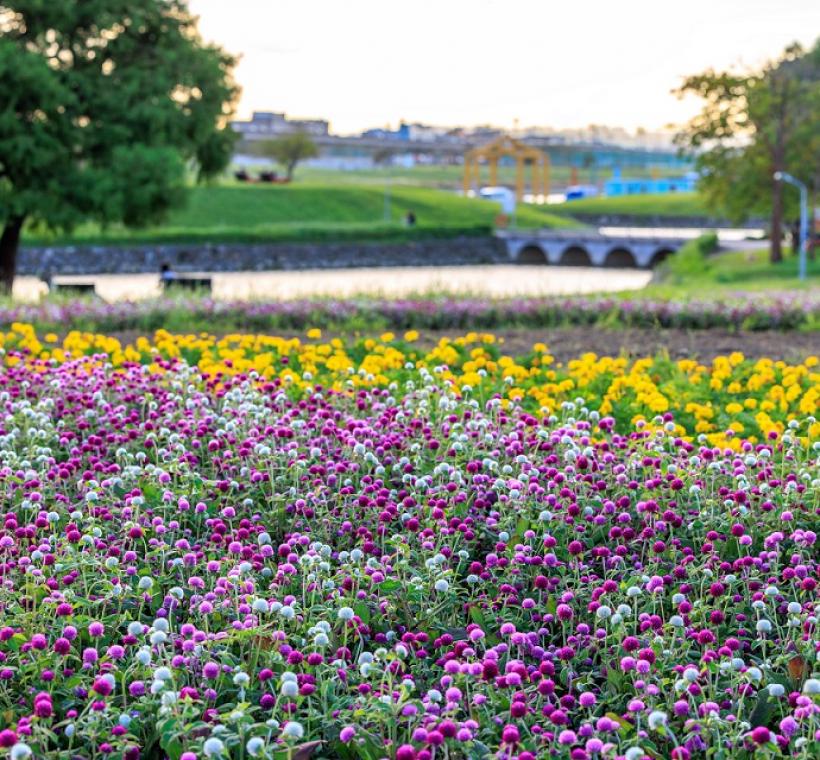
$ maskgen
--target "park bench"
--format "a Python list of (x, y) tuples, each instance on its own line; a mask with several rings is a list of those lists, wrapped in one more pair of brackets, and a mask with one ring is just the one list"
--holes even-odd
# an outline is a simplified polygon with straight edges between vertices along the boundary
[(52, 292), (56, 292), (61, 294), (89, 296), (97, 296), (94, 282), (51, 282), (51, 288)]
[(198, 277), (178, 276), (172, 279), (163, 280), (163, 287), (166, 292), (181, 291), (194, 291), (211, 293), (212, 289), (212, 279), (207, 277)]

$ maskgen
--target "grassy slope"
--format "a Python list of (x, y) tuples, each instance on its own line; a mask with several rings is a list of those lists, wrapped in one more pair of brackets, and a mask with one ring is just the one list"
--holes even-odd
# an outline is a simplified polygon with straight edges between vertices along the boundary
[(625, 214), (645, 216), (659, 215), (680, 216), (708, 216), (709, 212), (706, 207), (702, 198), (697, 193), (677, 193), (675, 194), (654, 194), (591, 198), (571, 201), (558, 207), (551, 207), (555, 210), (560, 209), (560, 213), (616, 214)]
[(797, 279), (798, 259), (787, 250), (785, 260), (777, 264), (768, 263), (768, 250), (752, 250), (748, 251), (719, 252), (703, 258), (702, 266), (694, 266), (689, 270), (676, 276), (670, 275), (640, 291), (629, 294), (630, 296), (673, 299), (690, 298), (699, 299), (724, 295), (740, 291), (782, 291), (799, 289), (810, 290), (820, 288), (820, 258), (808, 261), (808, 279), (802, 283)]
[[(72, 235), (55, 238), (33, 234), (27, 235), (25, 242), (30, 244), (62, 242), (123, 243), (133, 241), (235, 241), (325, 238), (388, 237), (430, 233), (438, 228), (467, 228), (493, 225), (499, 206), (482, 200), (462, 198), (446, 191), (403, 185), (390, 188), (390, 223), (384, 221), (384, 188), (376, 185), (297, 182), (287, 186), (244, 185), (232, 184), (192, 188), (187, 206), (170, 214), (166, 225), (132, 231), (119, 227), (101, 230), (95, 225), (85, 225), (75, 230)], [(519, 209), (518, 224), (522, 226), (569, 226), (573, 223), (540, 207), (526, 207)], [(418, 229), (410, 232), (403, 227), (403, 219), (410, 208), (417, 215)]]

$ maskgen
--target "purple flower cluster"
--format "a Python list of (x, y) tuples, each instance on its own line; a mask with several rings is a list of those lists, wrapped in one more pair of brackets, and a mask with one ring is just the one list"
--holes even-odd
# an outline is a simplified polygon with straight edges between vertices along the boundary
[(786, 432), (730, 451), (676, 436), (671, 413), (629, 433), (580, 403), (566, 405), (561, 415), (534, 415), (494, 397), (482, 402), (461, 395), (423, 368), (390, 385), (341, 391), (242, 374), (206, 374), (180, 360), (112, 367), (104, 354), (58, 363), (49, 359), (10, 362), (0, 375), (0, 704), (0, 756), (226, 758), (230, 757), (491, 758), (513, 760), (568, 756), (571, 760), (775, 756), (814, 758), (820, 745), (820, 696), (818, 623), (820, 446), (805, 435), (813, 420), (793, 420)]
[(0, 323), (29, 322), (44, 328), (61, 328), (78, 325), (94, 330), (109, 331), (132, 329), (149, 330), (167, 326), (169, 314), (180, 314), (198, 327), (220, 325), (227, 329), (300, 329), (342, 324), (357, 320), (364, 324), (380, 324), (392, 328), (461, 329), (490, 329), (500, 327), (544, 327), (570, 325), (608, 324), (629, 327), (652, 327), (698, 329), (720, 328), (760, 330), (790, 330), (816, 323), (820, 314), (820, 297), (810, 292), (752, 292), (706, 300), (662, 300), (639, 298), (631, 300), (607, 296), (590, 296), (500, 299), (441, 297), (402, 299), (361, 298), (357, 299), (309, 299), (275, 302), (253, 301), (219, 301), (207, 298), (169, 299), (108, 303), (98, 301), (46, 302), (34, 305), (19, 305), (0, 309)]

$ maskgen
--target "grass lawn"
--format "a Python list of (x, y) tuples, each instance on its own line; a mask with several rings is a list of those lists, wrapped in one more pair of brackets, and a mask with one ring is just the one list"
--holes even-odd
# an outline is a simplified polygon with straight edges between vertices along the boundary
[(696, 193), (672, 193), (668, 194), (650, 194), (580, 199), (552, 208), (562, 214), (582, 213), (587, 214), (625, 214), (641, 216), (707, 216), (711, 213), (706, 207), (702, 198)]
[[(677, 271), (669, 271), (668, 266), (658, 271), (658, 281), (640, 291), (628, 294), (633, 297), (645, 297), (671, 299), (691, 298), (700, 299), (741, 291), (767, 291), (812, 290), (820, 288), (820, 259), (809, 260), (807, 270), (808, 278), (802, 283), (798, 278), (798, 258), (788, 249), (784, 250), (785, 260), (776, 264), (770, 264), (768, 249), (743, 251), (717, 252), (689, 262)], [(670, 267), (675, 263), (670, 259)]]
[[(487, 231), (500, 211), (497, 205), (486, 201), (464, 198), (445, 191), (406, 185), (393, 185), (389, 191), (390, 220), (385, 221), (385, 191), (382, 186), (366, 184), (332, 184), (297, 180), (294, 184), (281, 186), (228, 184), (192, 187), (186, 206), (170, 214), (165, 225), (140, 229), (127, 229), (119, 226), (106, 229), (90, 224), (79, 227), (70, 235), (54, 236), (30, 231), (25, 237), (25, 244), (167, 242), (244, 242), (325, 239), (397, 238)], [(521, 206), (517, 215), (517, 224), (528, 227), (569, 227), (576, 223), (543, 207)], [(417, 217), (417, 228), (409, 230), (402, 224), (406, 213), (412, 209)]]

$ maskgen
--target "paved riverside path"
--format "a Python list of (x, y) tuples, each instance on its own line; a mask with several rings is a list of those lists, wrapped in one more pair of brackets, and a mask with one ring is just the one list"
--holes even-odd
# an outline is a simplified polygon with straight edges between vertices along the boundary
[[(433, 292), (494, 297), (564, 295), (639, 289), (649, 283), (651, 272), (644, 270), (576, 267), (508, 265), (488, 265), (484, 266), (362, 268), (358, 269), (213, 273), (184, 273), (212, 277), (213, 296), (218, 299), (282, 300), (315, 296), (340, 296), (365, 295), (405, 296)], [(97, 294), (107, 301), (156, 297), (160, 294), (158, 274), (99, 275), (56, 276), (58, 282), (95, 282)], [(45, 286), (35, 277), (20, 276), (16, 279), (14, 293), (20, 300), (35, 300), (45, 292)]]

